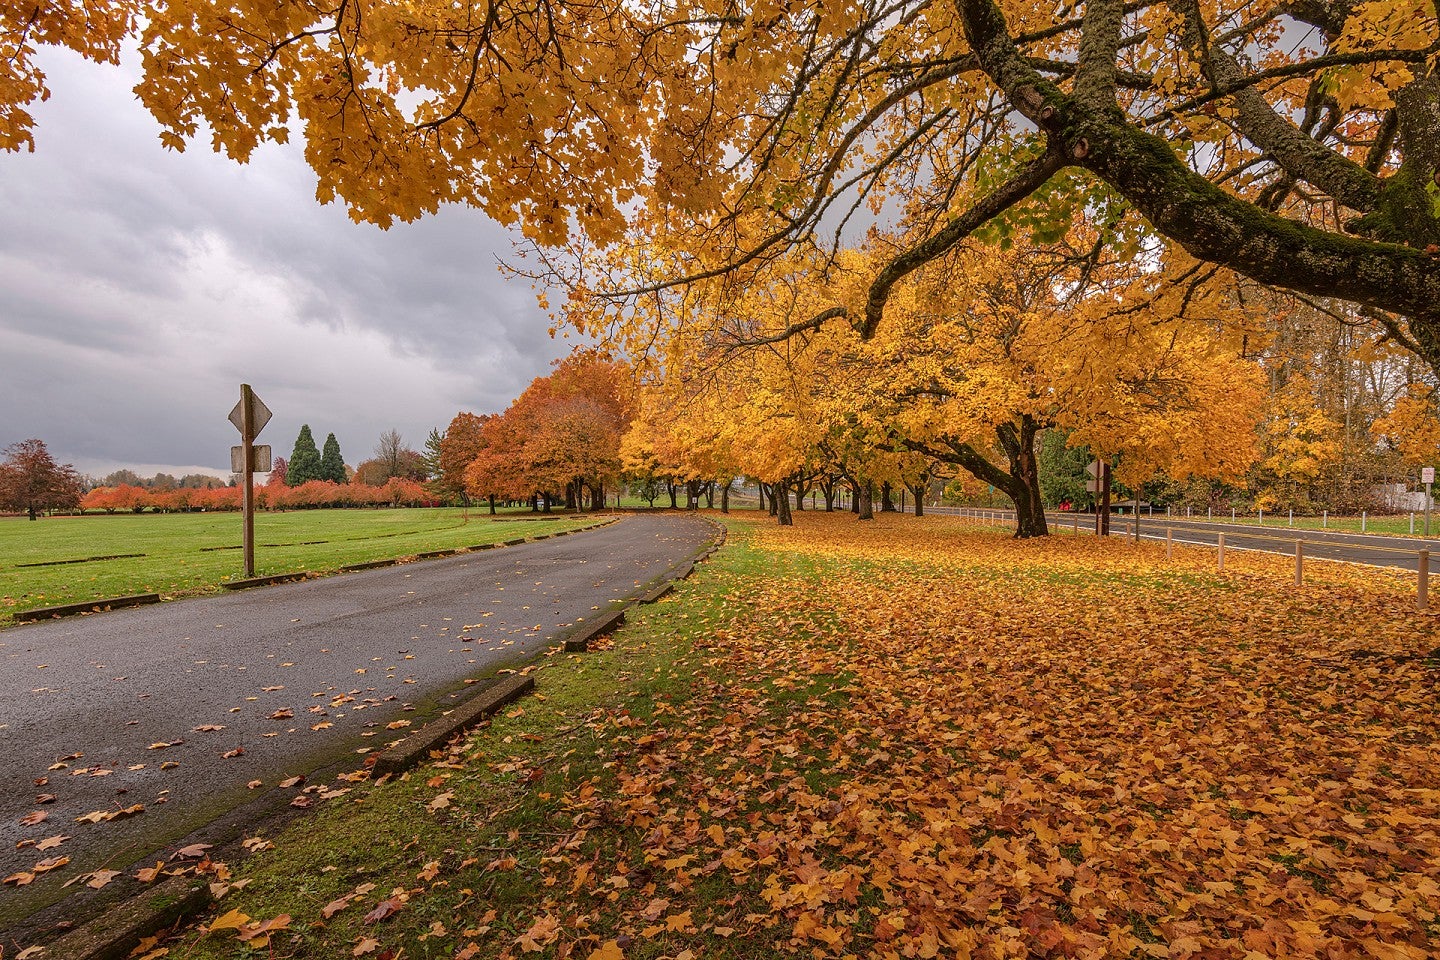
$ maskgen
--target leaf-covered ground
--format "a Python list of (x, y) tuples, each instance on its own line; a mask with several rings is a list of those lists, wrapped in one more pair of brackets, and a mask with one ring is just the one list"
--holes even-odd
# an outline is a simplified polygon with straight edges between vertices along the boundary
[(633, 618), (609, 651), (549, 660), (537, 674), (540, 693), (405, 781), (357, 790), (236, 870), (254, 882), (224, 899), (213, 932), (193, 928), (166, 944), (171, 956), (437, 957), (574, 956), (579, 958), (741, 956), (1429, 957), (1440, 937), (1440, 754), (1436, 750), (1440, 641), (1434, 615), (1415, 614), (1408, 580), (1358, 567), (1312, 564), (1298, 589), (1288, 559), (1232, 553), (1225, 575), (1213, 573), (1213, 554), (1069, 537), (1022, 543), (951, 519), (883, 516), (872, 523), (805, 513), (792, 530), (732, 519), (731, 544), (670, 599)]

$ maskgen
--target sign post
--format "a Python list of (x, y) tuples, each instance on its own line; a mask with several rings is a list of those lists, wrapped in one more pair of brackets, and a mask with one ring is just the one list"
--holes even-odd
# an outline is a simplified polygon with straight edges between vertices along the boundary
[(1435, 469), (1432, 465), (1421, 468), (1422, 480), (1425, 486), (1424, 527), (1424, 536), (1428, 538), (1430, 534), (1432, 487), (1435, 476)]
[(256, 448), (253, 441), (272, 416), (271, 412), (254, 393), (250, 385), (241, 384), (241, 398), (229, 415), (229, 419), (241, 433), (242, 442), (239, 448), (232, 448), (232, 468), (239, 453), (242, 481), (243, 546), (244, 573), (246, 577), (254, 577), (254, 507), (253, 478), (257, 465), (257, 453), (262, 453), (265, 461), (263, 470), (270, 469), (270, 450), (268, 446)]
[[(1087, 482), (1087, 491), (1099, 494), (1097, 506), (1096, 523), (1096, 536), (1109, 536), (1109, 518), (1111, 483), (1111, 472), (1108, 464), (1097, 459), (1089, 463), (1086, 468), (1087, 472), (1093, 479)], [(1136, 532), (1138, 540), (1138, 497), (1137, 500), (1137, 527)]]

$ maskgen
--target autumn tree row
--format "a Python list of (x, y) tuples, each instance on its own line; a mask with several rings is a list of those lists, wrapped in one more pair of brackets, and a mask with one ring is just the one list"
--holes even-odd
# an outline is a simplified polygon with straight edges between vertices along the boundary
[(492, 514), (498, 502), (530, 501), (537, 509), (561, 502), (571, 509), (602, 508), (606, 493), (620, 482), (619, 444), (630, 419), (631, 379), (625, 364), (582, 352), (559, 363), (553, 373), (536, 379), (501, 415), (457, 414), (438, 441), (438, 488), (450, 496), (476, 497), (488, 502)]
[[(272, 510), (384, 506), (431, 506), (437, 502), (434, 494), (418, 481), (393, 478), (381, 485), (337, 484), (329, 481), (313, 480), (296, 486), (274, 483), (255, 487), (256, 508)], [(98, 487), (84, 494), (75, 505), (85, 511), (122, 512), (145, 512), (229, 511), (240, 509), (242, 489), (237, 486), (198, 489), (182, 488), (164, 491), (150, 490), (129, 485)]]

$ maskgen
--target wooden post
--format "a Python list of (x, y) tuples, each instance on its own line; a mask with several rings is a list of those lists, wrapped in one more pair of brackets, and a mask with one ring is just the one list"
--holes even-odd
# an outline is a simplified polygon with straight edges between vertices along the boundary
[(243, 467), (242, 473), (243, 553), (244, 574), (247, 578), (254, 577), (254, 508), (253, 475), (254, 456), (253, 449), (255, 430), (253, 421), (254, 407), (253, 390), (249, 384), (241, 384), (242, 445)]
[(1303, 541), (1296, 538), (1295, 545), (1295, 584), (1297, 587), (1303, 585)]
[(1173, 558), (1173, 532), (1172, 528), (1167, 527), (1166, 532), (1166, 559), (1169, 560)]
[(1217, 570), (1224, 572), (1225, 536), (1223, 532), (1218, 534), (1217, 548)]
[(1418, 555), (1417, 601), (1417, 610), (1422, 612), (1428, 610), (1428, 586), (1429, 564), (1429, 550), (1419, 550)]

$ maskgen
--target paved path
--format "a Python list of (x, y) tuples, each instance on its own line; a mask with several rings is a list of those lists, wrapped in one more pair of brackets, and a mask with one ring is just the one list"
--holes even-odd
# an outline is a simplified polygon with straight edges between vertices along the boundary
[[(0, 931), (57, 897), (63, 881), (99, 868), (120, 869), (165, 853), (176, 840), (265, 791), (246, 788), (252, 780), (272, 789), (280, 780), (344, 762), (357, 769), (367, 751), (382, 749), (466, 691), (465, 681), (520, 667), (578, 624), (695, 554), (714, 529), (699, 519), (671, 514), (633, 516), (594, 531), (455, 557), (0, 631), (0, 877), (27, 870), (46, 858), (69, 856), (71, 862), (22, 887), (0, 887)], [(119, 811), (143, 803), (144, 813), (97, 823), (76, 822), (87, 813)], [(16, 842), (69, 837), (43, 852)], [(30, 826), (20, 821), (39, 812), (46, 818)]]

